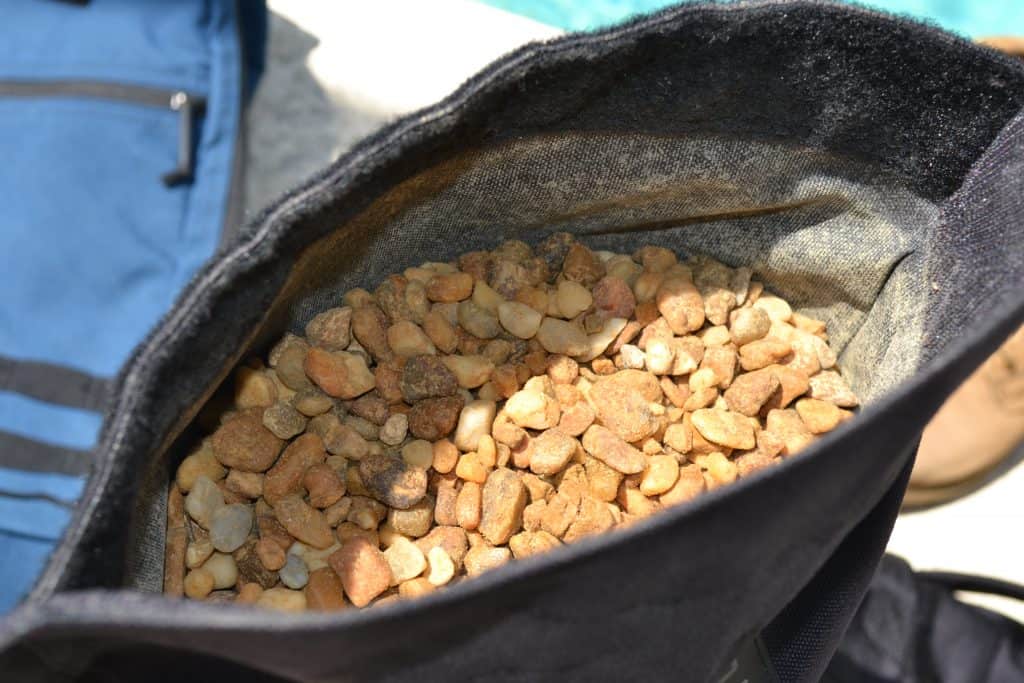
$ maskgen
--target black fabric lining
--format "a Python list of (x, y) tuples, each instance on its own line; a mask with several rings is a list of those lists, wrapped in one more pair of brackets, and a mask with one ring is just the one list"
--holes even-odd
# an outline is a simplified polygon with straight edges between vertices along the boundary
[(0, 431), (0, 466), (26, 471), (54, 473), (78, 476), (88, 474), (92, 466), (93, 458), (90, 452), (43, 443), (7, 432)]
[(921, 578), (946, 587), (952, 590), (997, 595), (1018, 600), (1024, 602), (1024, 585), (1019, 584), (991, 577), (939, 571), (927, 571), (918, 573)]
[(103, 412), (111, 394), (111, 384), (109, 380), (64, 366), (40, 362), (17, 360), (0, 355), (0, 390), (10, 391), (46, 402), (96, 412)]

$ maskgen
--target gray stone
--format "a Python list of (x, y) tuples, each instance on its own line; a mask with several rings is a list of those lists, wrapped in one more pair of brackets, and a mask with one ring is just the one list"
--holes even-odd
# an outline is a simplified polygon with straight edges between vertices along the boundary
[(309, 577), (309, 571), (304, 561), (298, 555), (289, 553), (287, 557), (286, 563), (279, 571), (279, 577), (282, 583), (289, 588), (297, 590), (301, 589), (307, 584)]
[(220, 507), (212, 515), (209, 529), (211, 542), (216, 550), (227, 553), (233, 552), (243, 545), (251, 532), (253, 523), (253, 510), (249, 505), (237, 503)]

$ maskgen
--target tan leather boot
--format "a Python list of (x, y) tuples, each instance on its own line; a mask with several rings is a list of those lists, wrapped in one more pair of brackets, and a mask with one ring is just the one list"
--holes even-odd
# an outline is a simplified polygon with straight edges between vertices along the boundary
[(1024, 438), (1024, 328), (1021, 328), (960, 387), (954, 392), (933, 419), (924, 432), (904, 503), (908, 507), (919, 507), (943, 503), (973, 491), (1015, 463), (1008, 458)]

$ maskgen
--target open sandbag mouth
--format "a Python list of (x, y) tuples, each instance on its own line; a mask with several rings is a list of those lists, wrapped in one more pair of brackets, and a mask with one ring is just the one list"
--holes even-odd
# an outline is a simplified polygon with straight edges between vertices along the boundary
[[(527, 47), (491, 67), (446, 101), (387, 128), (270, 209), (202, 273), (121, 376), (121, 395), (103, 433), (100, 464), (86, 492), (81, 513), (36, 592), (37, 600), (59, 590), (125, 586), (151, 593), (161, 586), (167, 485), (193, 434), (187, 424), (243, 355), (265, 353), (274, 339), (304, 326), (351, 287), (373, 287), (387, 275), (426, 260), (443, 261), (514, 238), (534, 245), (552, 232), (568, 231), (592, 248), (629, 253), (645, 243), (668, 247), (683, 255), (706, 253), (733, 267), (746, 266), (798, 310), (825, 321), (849, 383), (869, 406), (906, 382), (994, 304), (1006, 281), (959, 267), (960, 231), (970, 211), (949, 201), (1024, 104), (1024, 70), (1006, 59), (936, 31), (864, 11), (814, 3), (740, 3), (734, 6), (688, 6), (598, 34)], [(692, 572), (702, 571), (686, 597), (658, 588), (667, 605), (697, 607), (694, 586), (725, 604), (740, 604), (739, 585), (763, 585), (751, 622), (766, 623), (798, 592), (856, 523), (868, 514), (903, 467), (924, 414), (884, 446), (878, 435), (857, 433), (866, 452), (842, 462), (843, 474), (817, 489), (807, 485), (841, 464), (833, 447), (853, 431), (833, 435), (799, 472), (787, 467), (728, 496), (747, 515), (744, 520), (706, 514), (707, 505), (695, 505), (692, 513), (715, 539), (739, 535), (761, 504), (777, 506), (763, 528), (801, 537), (722, 544), (742, 559), (717, 572), (693, 551)], [(711, 540), (677, 522), (688, 512), (599, 542), (671, 555), (654, 536), (671, 531), (675, 550)], [(577, 561), (562, 558), (482, 579), (479, 588), (458, 587), (445, 605), (492, 593), (528, 574), (565, 588), (567, 579), (553, 571)], [(213, 618), (211, 607), (174, 605), (175, 619), (199, 615), (230, 627), (263, 628), (280, 617), (237, 612)], [(988, 237), (969, 257), (994, 269), (1009, 257)], [(590, 543), (583, 551), (609, 573), (612, 561)], [(635, 578), (623, 578), (623, 594), (637, 598)], [(848, 516), (842, 520), (820, 513), (839, 504)], [(349, 615), (337, 623), (370, 623), (374, 617)], [(757, 567), (763, 557), (785, 569), (777, 572)]]

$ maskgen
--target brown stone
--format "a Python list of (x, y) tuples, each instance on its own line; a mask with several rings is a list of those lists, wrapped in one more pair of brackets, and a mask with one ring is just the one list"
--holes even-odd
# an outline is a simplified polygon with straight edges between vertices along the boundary
[(459, 490), (459, 480), (453, 473), (439, 477), (436, 487), (436, 500), (434, 510), (434, 519), (437, 524), (450, 526), (458, 524), (456, 513), (456, 503)]
[(562, 275), (567, 280), (578, 283), (591, 289), (605, 274), (606, 270), (604, 265), (592, 251), (578, 242), (574, 242), (567, 251), (562, 264)]
[(346, 404), (346, 408), (353, 414), (369, 421), (379, 426), (383, 425), (390, 415), (390, 409), (387, 401), (380, 396), (374, 393), (370, 393), (362, 396)]
[(242, 409), (257, 407), (268, 407), (276, 401), (277, 395), (276, 387), (272, 379), (263, 371), (241, 366), (235, 373), (234, 394), (234, 402), (236, 407)]
[(322, 567), (309, 573), (308, 583), (304, 588), (308, 609), (317, 610), (339, 610), (345, 608), (346, 604), (344, 598), (342, 581), (331, 567)]
[(381, 551), (365, 539), (356, 537), (348, 540), (342, 547), (328, 558), (329, 565), (339, 578), (343, 586), (345, 593), (354, 606), (364, 607), (390, 587), (392, 576), (390, 566)]
[(700, 367), (712, 369), (716, 378), (719, 388), (726, 389), (731, 385), (736, 374), (737, 362), (737, 354), (735, 350), (726, 346), (706, 348)]
[(421, 355), (409, 359), (403, 368), (400, 383), (402, 397), (410, 404), (423, 399), (457, 395), (459, 387), (456, 377), (446, 366), (442, 359), (432, 355)]
[(334, 543), (334, 534), (322, 513), (306, 504), (299, 495), (291, 494), (279, 500), (275, 506), (275, 513), (278, 519), (291, 536), (309, 545), (319, 548), (326, 548)]
[(427, 495), (419, 502), (405, 510), (391, 509), (388, 513), (388, 522), (396, 532), (412, 538), (418, 538), (427, 534), (430, 529), (434, 514), (435, 502), (433, 496)]
[(306, 470), (313, 465), (323, 463), (327, 456), (321, 438), (315, 434), (306, 433), (299, 437), (286, 448), (277, 462), (264, 476), (263, 496), (272, 506), (285, 496), (291, 494), (303, 495), (305, 491), (302, 484)]
[(821, 434), (833, 430), (843, 419), (843, 411), (834, 404), (820, 399), (804, 398), (796, 402), (795, 409), (806, 426), (813, 434)]
[(657, 291), (656, 302), (659, 311), (674, 334), (685, 335), (700, 329), (705, 319), (704, 301), (695, 285), (690, 281), (682, 277), (670, 277), (663, 281)]
[(634, 294), (624, 279), (614, 276), (606, 276), (596, 283), (593, 289), (593, 302), (595, 309), (609, 318), (623, 318), (627, 319), (633, 316), (636, 305)]
[[(645, 399), (643, 395), (632, 389), (619, 384), (602, 381), (599, 386), (599, 400), (593, 401), (598, 421), (625, 441), (632, 442), (640, 441), (657, 431), (659, 424), (656, 416), (652, 410), (650, 401)], [(660, 396), (661, 390), (652, 374), (652, 378)]]
[(211, 442), (214, 454), (219, 462), (226, 467), (238, 469), (247, 472), (265, 472), (274, 462), (285, 443), (264, 427), (259, 415), (262, 411), (255, 409), (243, 413), (220, 426), (212, 437)]
[(482, 511), (479, 528), (484, 537), (494, 545), (503, 545), (522, 525), (522, 512), (528, 501), (528, 494), (524, 485), (518, 475), (506, 468), (499, 468), (490, 473), (482, 490)]
[(344, 496), (346, 491), (345, 483), (339, 476), (336, 471), (329, 466), (321, 463), (312, 465), (307, 469), (303, 478), (303, 484), (309, 494), (309, 500), (311, 505), (316, 508), (323, 509), (332, 505)]
[(614, 500), (624, 475), (596, 458), (587, 455), (583, 462), (587, 477), (589, 494), (598, 500), (609, 502)]
[(756, 472), (771, 466), (775, 460), (757, 449), (737, 456), (732, 460), (737, 468), (738, 475), (741, 477), (750, 476)]
[(457, 424), (459, 416), (464, 404), (464, 399), (460, 396), (426, 399), (418, 402), (413, 406), (408, 415), (408, 427), (413, 436), (431, 441), (436, 441), (445, 437), (452, 433)]
[(582, 445), (587, 452), (619, 472), (626, 474), (633, 474), (642, 472), (647, 464), (642, 452), (632, 446), (608, 428), (598, 425), (592, 425), (584, 435)]
[[(294, 342), (286, 346), (281, 352), (275, 366), (275, 374), (284, 386), (295, 391), (300, 391), (312, 387), (311, 383), (304, 370), (305, 357), (309, 348), (307, 342), (296, 337)], [(285, 397), (279, 395), (279, 399)]]
[(185, 558), (188, 541), (188, 533), (184, 503), (184, 499), (180, 490), (172, 484), (168, 495), (167, 510), (167, 522), (165, 546), (164, 581), (164, 593), (173, 597), (179, 597), (184, 594)]
[(433, 445), (433, 457), (432, 466), (435, 471), (444, 474), (451, 472), (455, 467), (458, 461), (459, 453), (458, 449), (452, 441), (448, 439), (442, 439), (437, 441)]
[(830, 402), (841, 408), (852, 408), (859, 405), (859, 401), (846, 382), (837, 371), (823, 370), (809, 379), (809, 397)]
[(760, 372), (768, 372), (777, 377), (780, 383), (780, 389), (771, 396), (761, 409), (761, 414), (766, 415), (768, 410), (788, 407), (794, 400), (808, 391), (809, 385), (808, 377), (801, 371), (791, 366), (775, 364), (765, 368)]
[(587, 536), (598, 534), (611, 529), (614, 524), (614, 520), (606, 503), (597, 500), (586, 495), (581, 500), (576, 517), (569, 526), (562, 539), (567, 543), (575, 541)]
[(264, 474), (245, 472), (238, 470), (231, 470), (224, 483), (227, 489), (249, 500), (254, 500), (260, 497), (263, 491)]
[(473, 577), (497, 568), (511, 560), (511, 551), (505, 547), (492, 547), (485, 545), (477, 545), (469, 549), (464, 560), (465, 569), (468, 576)]
[(425, 470), (408, 465), (401, 458), (383, 454), (372, 454), (360, 461), (359, 470), (363, 484), (374, 498), (391, 507), (401, 509), (408, 509), (423, 499), (426, 493), (427, 479)]
[(257, 526), (260, 539), (266, 539), (278, 545), (283, 551), (287, 551), (294, 542), (294, 539), (285, 528), (275, 517), (268, 515), (259, 515), (257, 518)]
[(577, 437), (583, 434), (593, 423), (596, 417), (595, 412), (588, 402), (580, 401), (567, 408), (563, 407), (557, 430), (570, 436)]
[(277, 544), (267, 541), (259, 541), (255, 538), (251, 538), (232, 553), (238, 573), (237, 586), (240, 587), (248, 583), (256, 583), (265, 589), (273, 587), (278, 581), (277, 571), (269, 569), (264, 563), (260, 553), (259, 543), (275, 548)]
[(437, 274), (426, 283), (426, 294), (428, 299), (433, 302), (454, 303), (466, 299), (472, 294), (474, 281), (472, 274), (461, 272), (445, 274)]
[(286, 552), (278, 543), (269, 538), (261, 538), (256, 542), (255, 551), (257, 556), (262, 564), (267, 570), (276, 571), (283, 567), (287, 559)]

